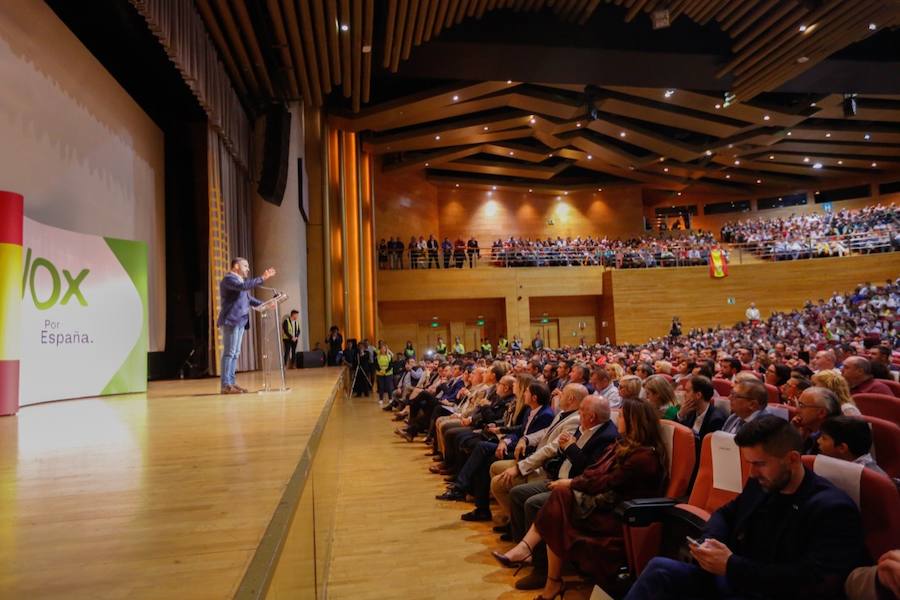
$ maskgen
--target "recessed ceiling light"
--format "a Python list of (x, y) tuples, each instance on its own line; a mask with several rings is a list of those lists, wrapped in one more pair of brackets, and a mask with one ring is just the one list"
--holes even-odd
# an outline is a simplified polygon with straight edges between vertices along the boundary
[(785, 134), (788, 136), (792, 136), (792, 132), (790, 131), (789, 131)]
[(426, 162), (424, 166), (427, 167), (428, 167), (430, 163)]
[(627, 136), (626, 132), (622, 131), (623, 132), (620, 132), (619, 136), (623, 138)]
[(831, 133), (830, 132), (826, 132), (825, 136), (826, 138), (830, 138), (831, 137)]
[(548, 157), (553, 157), (553, 153), (549, 153), (551, 154), (548, 154)]
[(812, 167), (814, 169), (822, 169), (823, 167), (822, 163), (818, 162), (816, 163), (814, 163)]
[(439, 135), (437, 135), (433, 138), (436, 140), (440, 140), (441, 138), (441, 136)]
[(808, 163), (810, 162), (810, 158), (808, 157), (804, 157), (803, 161), (804, 163)]
[(874, 162), (870, 165), (873, 167), (877, 167), (877, 162)]
[(677, 192), (677, 195), (680, 196), (682, 195), (682, 192)]
[(507, 80), (507, 82), (505, 83), (509, 84), (507, 85), (512, 84), (512, 80)]
[(345, 24), (341, 24), (340, 29), (345, 32), (349, 30), (349, 25)]
[(716, 105), (715, 103), (715, 109), (721, 109), (721, 107), (722, 105), (717, 103)]
[(452, 98), (452, 99), (454, 102), (459, 100), (459, 96), (458, 95), (454, 95)]
[(763, 118), (764, 121), (766, 121), (770, 120), (770, 115), (764, 115)]
[(489, 129), (489, 127), (488, 126), (484, 126), (483, 129), (484, 131), (488, 131)]
[(730, 149), (731, 149), (735, 146), (733, 144), (729, 144), (728, 147)]
[(456, 183), (458, 184), (455, 184), (455, 187), (458, 188), (460, 187), (460, 184)]
[(592, 158), (592, 155), (588, 154), (590, 155), (587, 155), (587, 159), (590, 160), (592, 160), (593, 156)]
[(870, 31), (874, 31), (877, 30), (877, 24), (873, 22), (871, 23), (869, 23), (868, 28)]
[(757, 184), (761, 184), (762, 182), (762, 180), (761, 179), (757, 179), (756, 182)]
[(869, 140), (871, 139), (871, 135), (868, 133), (867, 132), (864, 136), (864, 140), (868, 141)]
[(496, 190), (497, 188), (497, 187), (495, 184), (493, 187), (492, 185), (492, 190)]
[(603, 191), (602, 188), (597, 188), (599, 189), (596, 191), (601, 192)]
[(564, 194), (565, 195), (567, 196), (569, 193), (568, 191), (565, 191)]
[(668, 173), (669, 172), (669, 168), (667, 167), (665, 167), (664, 170), (664, 172)]
[(842, 160), (838, 160), (837, 164), (839, 165), (843, 165), (843, 161)]
[(514, 154), (513, 150), (512, 152), (511, 150), (509, 153), (510, 156), (513, 156)]
[(530, 193), (533, 192), (533, 189), (529, 188), (528, 192)]
[(797, 62), (801, 64), (808, 62), (809, 58), (806, 56), (801, 56), (797, 58)]
[(536, 124), (536, 119), (533, 117), (531, 117), (529, 121), (532, 125)]
[(807, 27), (805, 24), (801, 24), (798, 28), (799, 32), (803, 33), (803, 32), (807, 31)]
[(816, 107), (817, 105), (817, 103), (815, 102), (811, 102), (810, 105), (810, 107)]
[(580, 128), (582, 126), (580, 122), (577, 122), (576, 125), (576, 127)]
[(667, 89), (664, 93), (664, 97), (666, 98), (670, 98), (675, 94), (675, 90), (673, 89)]
[(769, 155), (769, 160), (774, 160), (775, 158), (775, 156), (773, 155)]
[(713, 152), (710, 150), (706, 150), (705, 153), (706, 156), (712, 156)]
[(731, 177), (731, 175), (730, 174), (726, 174), (726, 179), (730, 179)]
[(741, 161), (739, 160), (735, 160), (734, 163), (736, 165), (740, 165), (741, 163)]

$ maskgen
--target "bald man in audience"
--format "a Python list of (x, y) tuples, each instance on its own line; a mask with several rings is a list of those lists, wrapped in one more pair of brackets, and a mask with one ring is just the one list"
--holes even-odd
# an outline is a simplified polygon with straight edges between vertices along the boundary
[(745, 424), (763, 415), (768, 413), (766, 409), (768, 398), (768, 393), (763, 383), (758, 380), (746, 380), (735, 384), (729, 396), (731, 407), (731, 414), (722, 426), (722, 432), (737, 434)]
[[(574, 434), (564, 433), (559, 437), (559, 448), (557, 455), (544, 463), (545, 478), (518, 485), (509, 491), (510, 509), (510, 522), (508, 532), (501, 538), (505, 541), (519, 541), (532, 524), (535, 517), (551, 494), (548, 485), (550, 481), (573, 478), (581, 474), (586, 467), (594, 463), (619, 437), (618, 429), (610, 419), (610, 406), (607, 399), (598, 395), (588, 395), (581, 402), (579, 410), (580, 424)], [(534, 571), (528, 576), (516, 582), (516, 589), (541, 589), (544, 585), (547, 573), (546, 552), (536, 547), (532, 554)]]
[(828, 418), (840, 416), (842, 414), (838, 397), (830, 389), (814, 386), (804, 390), (797, 403), (798, 413), (792, 420), (792, 424), (799, 430), (804, 439), (803, 454), (818, 454), (819, 448), (817, 441), (822, 423)]
[(858, 356), (854, 356), (846, 359), (843, 366), (842, 374), (850, 387), (851, 394), (882, 394), (893, 396), (892, 390), (883, 382), (874, 378), (872, 372), (872, 367), (871, 363), (868, 359)]
[(811, 366), (814, 371), (818, 371), (834, 369), (837, 364), (837, 358), (833, 350), (828, 349), (818, 351), (811, 362)]
[(545, 462), (558, 454), (560, 436), (567, 433), (573, 435), (579, 425), (580, 417), (578, 409), (582, 401), (588, 394), (586, 387), (579, 384), (568, 384), (563, 389), (559, 398), (560, 411), (547, 428), (521, 438), (515, 448), (514, 455), (518, 461), (510, 460), (496, 461), (491, 467), (491, 492), (507, 515), (510, 511), (509, 491), (517, 485), (547, 478), (543, 467)]

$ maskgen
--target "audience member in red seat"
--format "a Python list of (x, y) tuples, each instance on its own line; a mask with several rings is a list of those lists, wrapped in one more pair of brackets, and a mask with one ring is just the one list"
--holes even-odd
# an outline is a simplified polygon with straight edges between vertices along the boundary
[(780, 387), (781, 395), (781, 399), (783, 403), (788, 404), (795, 405), (803, 391), (812, 385), (809, 380), (801, 376), (792, 374), (786, 383)]
[(814, 386), (823, 387), (827, 388), (834, 392), (837, 397), (841, 407), (841, 412), (847, 416), (861, 416), (861, 413), (852, 398), (849, 385), (847, 381), (837, 369), (820, 371), (814, 374), (811, 381)]
[(874, 363), (880, 363), (886, 366), (891, 371), (897, 371), (898, 369), (897, 365), (892, 364), (891, 357), (892, 359), (892, 353), (890, 347), (883, 345), (877, 345), (869, 349), (869, 359)]
[(505, 554), (493, 553), (497, 560), (506, 566), (517, 566), (528, 561), (532, 551), (542, 539), (546, 543), (548, 563), (547, 580), (541, 598), (552, 599), (565, 592), (561, 572), (563, 561), (574, 560), (584, 573), (589, 573), (602, 586), (611, 584), (618, 567), (625, 562), (624, 543), (621, 520), (613, 514), (613, 508), (623, 501), (636, 498), (658, 496), (665, 488), (667, 469), (667, 456), (658, 415), (654, 407), (644, 401), (627, 399), (622, 404), (618, 425), (622, 438), (608, 449), (599, 460), (574, 479), (561, 479), (550, 484), (552, 493), (521, 542)]
[(884, 553), (879, 559), (877, 565), (857, 568), (850, 575), (845, 584), (845, 592), (848, 600), (895, 600), (900, 597), (900, 548)]
[(767, 413), (768, 393), (763, 383), (758, 380), (742, 380), (734, 386), (729, 396), (732, 413), (722, 426), (722, 431), (735, 434), (747, 423)]
[(828, 349), (818, 351), (811, 362), (812, 368), (816, 371), (830, 369), (834, 369), (837, 364), (837, 358), (833, 350)]
[(826, 419), (821, 425), (817, 442), (820, 454), (862, 465), (866, 468), (882, 474), (887, 475), (878, 465), (870, 453), (873, 441), (871, 429), (869, 423), (860, 418), (845, 416), (839, 416)]
[(741, 361), (735, 358), (728, 357), (720, 360), (719, 362), (720, 378), (734, 382), (735, 375), (742, 370), (742, 365)]
[(797, 404), (798, 412), (791, 422), (798, 430), (804, 439), (803, 454), (816, 454), (820, 451), (817, 443), (822, 423), (829, 418), (841, 415), (840, 404), (836, 394), (827, 388), (813, 386), (805, 390), (801, 395)]
[(857, 356), (847, 358), (842, 369), (842, 374), (850, 386), (851, 394), (859, 394), (863, 393), (872, 394), (883, 394), (892, 396), (893, 392), (887, 385), (880, 381), (873, 378), (870, 360)]
[[(708, 378), (698, 375), (686, 380), (684, 386), (684, 400), (678, 412), (677, 421), (693, 430), (699, 442), (708, 434), (721, 429), (727, 419), (727, 415), (719, 408), (711, 404), (712, 399), (715, 391), (711, 382)], [(701, 447), (700, 443), (696, 446), (698, 455)]]
[(652, 559), (627, 595), (625, 600), (749, 599), (823, 600), (841, 598), (844, 581), (850, 571), (869, 562), (865, 548), (860, 513), (854, 501), (828, 481), (804, 467), (801, 459), (802, 437), (789, 423), (773, 415), (765, 415), (748, 424), (734, 437), (743, 459), (750, 464), (750, 479), (740, 495), (714, 513), (707, 524), (700, 545), (690, 548), (697, 565), (660, 557)]

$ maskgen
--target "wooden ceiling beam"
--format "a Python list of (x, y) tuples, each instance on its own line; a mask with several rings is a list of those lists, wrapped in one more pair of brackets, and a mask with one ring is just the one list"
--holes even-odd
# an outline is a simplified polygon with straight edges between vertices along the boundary
[(305, 56), (306, 62), (305, 71), (308, 75), (313, 97), (314, 106), (321, 106), (325, 95), (330, 88), (330, 84), (326, 79), (324, 85), (319, 76), (319, 61), (328, 59), (322, 55), (317, 56), (317, 50), (313, 35), (313, 27), (309, 4), (300, 2), (300, 24), (302, 28), (302, 37), (297, 27), (297, 17), (294, 13), (294, 7), (293, 0), (288, 0), (282, 3), (288, 17), (288, 22), (292, 43), (298, 49), (298, 55)]
[[(197, 6), (206, 27), (223, 61), (231, 79), (240, 96), (247, 96), (249, 89), (235, 60), (231, 47), (226, 40), (224, 35), (207, 0), (197, 0)], [(257, 90), (253, 89), (252, 93), (257, 95)]]

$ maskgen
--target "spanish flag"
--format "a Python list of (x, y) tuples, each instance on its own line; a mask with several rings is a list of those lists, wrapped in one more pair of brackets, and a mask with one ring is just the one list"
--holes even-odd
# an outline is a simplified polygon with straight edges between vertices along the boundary
[(728, 269), (727, 260), (724, 253), (721, 249), (716, 248), (710, 251), (709, 260), (709, 269), (710, 277), (715, 278), (723, 278), (728, 276)]
[(0, 190), (0, 415), (14, 414), (18, 411), (19, 389), (20, 330), (22, 287), (22, 258), (24, 211), (23, 197), (18, 194)]

